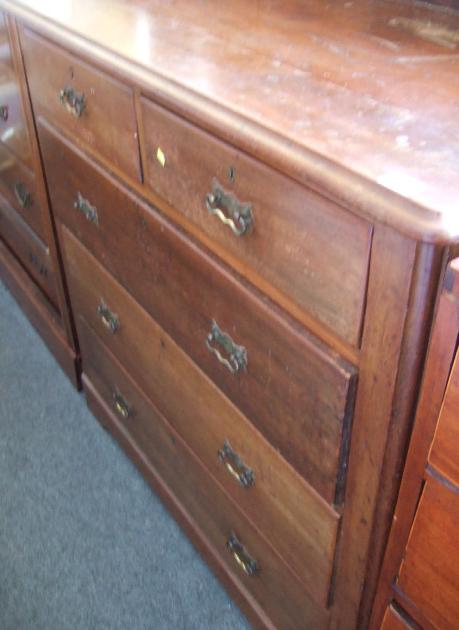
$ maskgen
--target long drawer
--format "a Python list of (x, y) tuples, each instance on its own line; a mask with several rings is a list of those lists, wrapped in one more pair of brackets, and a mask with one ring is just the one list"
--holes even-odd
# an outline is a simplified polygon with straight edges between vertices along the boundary
[(353, 408), (353, 399), (356, 370), (307, 332), (287, 319), (263, 298), (257, 295), (200, 249), (156, 212), (131, 195), (112, 178), (68, 143), (60, 141), (50, 127), (41, 124), (40, 134), (53, 211), (185, 350), (208, 375), (241, 409), (283, 455), (329, 502), (333, 502), (342, 484), (346, 456), (342, 438), (349, 430)]
[[(339, 517), (303, 480), (262, 437), (258, 432), (173, 341), (79, 243), (64, 227), (62, 237), (71, 298), (77, 312), (99, 335), (191, 447), (221, 484), (272, 543), (319, 602), (326, 605), (330, 586)], [(83, 362), (88, 361), (96, 370), (107, 371), (93, 341), (77, 317), (77, 326), (82, 349)]]
[(135, 179), (140, 179), (140, 164), (134, 103), (132, 90), (106, 74), (92, 67), (25, 28), (21, 28), (21, 41), (33, 106), (36, 116), (43, 115), (69, 134), (81, 141), (127, 175)]
[(45, 243), (48, 242), (43, 220), (43, 211), (38, 201), (35, 177), (32, 171), (25, 167), (11, 151), (4, 145), (0, 142), (0, 191), (7, 199), (12, 206), (17, 210), (39, 238)]
[(55, 276), (49, 251), (48, 249), (4, 198), (0, 196), (0, 236), (9, 246), (23, 265), (29, 272), (35, 281), (44, 291), (55, 307), (58, 303), (55, 280)]
[(214, 243), (217, 250), (223, 249), (239, 261), (249, 273), (255, 273), (281, 294), (280, 299), (289, 301), (309, 313), (351, 344), (358, 345), (365, 298), (371, 237), (371, 226), (296, 183), (204, 132), (149, 100), (142, 98), (141, 105), (145, 142), (145, 180), (152, 190), (180, 212)]
[[(229, 571), (238, 587), (271, 619), (274, 627), (289, 630), (320, 630), (328, 627), (328, 615), (326, 611), (314, 603), (271, 547), (212, 479), (180, 437), (148, 401), (112, 356), (99, 345), (97, 350), (110, 371), (102, 374), (87, 363), (84, 369), (84, 381), (90, 406), (100, 418), (104, 425), (111, 429), (124, 445), (141, 453), (148, 467), (152, 467), (187, 512), (188, 518), (206, 539)], [(132, 406), (132, 415), (128, 416), (118, 412), (116, 416), (104, 413), (97, 398), (101, 397), (106, 407), (119, 409), (119, 398), (122, 391)]]

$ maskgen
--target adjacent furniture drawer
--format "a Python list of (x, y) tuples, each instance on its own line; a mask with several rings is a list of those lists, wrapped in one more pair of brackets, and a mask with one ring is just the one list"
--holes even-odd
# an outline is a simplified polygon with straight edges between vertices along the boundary
[(44, 116), (56, 124), (68, 134), (82, 142), (128, 176), (138, 180), (140, 176), (139, 154), (133, 94), (132, 89), (92, 67), (70, 54), (48, 42), (24, 27), (21, 31), (22, 48), (32, 100), (36, 116)]
[(9, 40), (8, 32), (7, 27), (6, 16), (4, 12), (0, 12), (0, 64), (4, 66), (8, 66), (12, 70), (14, 68)]
[[(90, 382), (109, 407), (116, 410), (118, 421), (115, 428), (132, 442), (167, 485), (226, 565), (234, 577), (272, 620), (275, 626), (284, 629), (312, 628), (319, 630), (328, 626), (327, 612), (314, 603), (267, 542), (222, 491), (200, 464), (178, 435), (150, 404), (112, 356), (105, 351), (94, 335), (86, 342), (97, 344), (95, 353), (98, 357), (97, 369), (88, 361), (84, 364), (85, 383)], [(102, 421), (110, 425), (110, 418), (104, 417)]]
[(459, 556), (458, 524), (459, 520), (459, 490), (450, 488), (432, 476), (428, 476), (424, 488), (408, 542), (397, 585), (431, 623), (440, 630), (456, 628), (459, 617), (459, 565), (457, 560)]
[(22, 164), (12, 152), (4, 145), (0, 144), (0, 189), (2, 193), (8, 200), (11, 205), (17, 210), (39, 238), (46, 244), (47, 238), (43, 221), (43, 211), (38, 202), (35, 179), (34, 173)]
[[(372, 228), (368, 224), (239, 151), (209, 135), (143, 97), (141, 103), (145, 141), (146, 162), (144, 166), (146, 183), (172, 206), (182, 213), (214, 242), (217, 250), (221, 247), (238, 259), (248, 274), (253, 272), (275, 288), (282, 296), (310, 314), (351, 344), (358, 345), (365, 299)], [(233, 233), (245, 230), (241, 235)]]
[(0, 141), (10, 149), (25, 163), (31, 166), (31, 147), (22, 104), (20, 89), (15, 73), (10, 64), (0, 63)]
[(458, 420), (459, 400), (459, 354), (458, 352), (452, 369), (437, 427), (429, 458), (429, 462), (442, 474), (459, 487), (459, 457), (458, 453), (459, 439), (459, 424)]
[[(64, 227), (61, 231), (71, 298), (80, 315), (104, 340), (107, 345), (227, 491), (272, 543), (318, 601), (326, 606), (330, 585), (339, 517), (304, 481), (263, 438), (257, 431), (118, 283), (114, 280)], [(77, 316), (77, 324), (83, 359), (102, 372), (107, 371), (93, 343)]]
[(381, 626), (381, 630), (416, 630), (415, 626), (411, 624), (408, 620), (402, 617), (392, 606), (388, 606)]
[(55, 213), (239, 407), (294, 467), (331, 503), (339, 497), (346, 457), (342, 437), (350, 429), (355, 381), (355, 369), (299, 326), (290, 323), (266, 300), (256, 295), (152, 209), (143, 204), (67, 143), (60, 142), (47, 126), (40, 125), (40, 135), (53, 208)]
[(41, 287), (50, 299), (54, 306), (58, 305), (54, 272), (48, 248), (42, 242), (34, 233), (21, 217), (9, 204), (5, 199), (0, 196), (0, 236), (9, 246), (40, 287)]

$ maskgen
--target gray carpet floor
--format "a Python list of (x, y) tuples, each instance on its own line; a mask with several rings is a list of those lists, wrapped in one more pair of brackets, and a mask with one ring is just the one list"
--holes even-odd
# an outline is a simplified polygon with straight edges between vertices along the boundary
[(124, 454), (88, 411), (83, 397), (74, 390), (9, 294), (0, 283), (0, 630), (48, 630), (111, 629), (130, 630), (249, 629), (247, 623), (159, 501)]

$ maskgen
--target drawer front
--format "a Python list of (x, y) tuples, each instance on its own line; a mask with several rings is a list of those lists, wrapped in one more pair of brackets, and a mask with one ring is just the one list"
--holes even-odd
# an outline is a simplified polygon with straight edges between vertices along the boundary
[[(223, 248), (247, 270), (247, 267), (276, 290), (296, 307), (303, 309), (351, 344), (358, 345), (366, 290), (371, 234), (370, 227), (366, 223), (231, 147), (203, 132), (148, 100), (142, 99), (142, 111), (145, 142), (145, 181), (152, 189), (191, 221), (214, 243), (217, 250)], [(251, 207), (252, 227), (239, 237), (221, 218), (233, 221), (235, 229), (239, 231), (251, 222), (246, 205)], [(234, 220), (235, 216), (246, 217), (245, 221)], [(205, 204), (217, 214), (211, 214)]]
[(0, 64), (3, 66), (8, 66), (12, 71), (14, 67), (12, 59), (12, 53), (9, 38), (7, 27), (6, 16), (4, 12), (0, 12)]
[[(90, 362), (85, 364), (84, 373), (109, 407), (118, 409), (118, 424), (137, 446), (191, 517), (234, 577), (272, 620), (275, 627), (294, 630), (305, 628), (316, 630), (327, 627), (327, 612), (313, 602), (270, 546), (214, 481), (181, 439), (148, 402), (116, 362), (98, 345), (98, 355), (108, 368), (107, 374), (94, 369)], [(251, 575), (247, 575), (239, 564), (235, 554), (249, 571), (256, 571)], [(125, 408), (126, 400), (131, 414), (125, 419)], [(227, 547), (231, 539), (233, 544), (232, 551)], [(237, 548), (237, 540), (245, 549)]]
[(455, 484), (459, 486), (459, 423), (458, 419), (459, 401), (459, 353), (457, 353), (446, 392), (429, 458), (430, 463), (442, 474)]
[(405, 618), (400, 615), (392, 606), (388, 606), (381, 626), (381, 630), (416, 630), (415, 626), (411, 623)]
[(20, 216), (8, 203), (4, 198), (0, 197), (0, 236), (8, 245), (37, 283), (44, 291), (55, 306), (58, 305), (54, 273), (48, 248), (38, 238)]
[(459, 545), (458, 534), (459, 512), (459, 489), (453, 490), (429, 475), (426, 482), (410, 535), (399, 577), (398, 586), (432, 624), (437, 628), (442, 629), (456, 628), (459, 617)]
[[(113, 180), (66, 145), (58, 141), (46, 127), (39, 127), (54, 212), (102, 262), (215, 382), (240, 408), (294, 467), (331, 503), (334, 499), (343, 459), (341, 448), (343, 431), (348, 430), (352, 410), (355, 370), (299, 327), (293, 326), (264, 300), (258, 297), (168, 223), (159, 214), (128, 194)], [(85, 200), (84, 212), (73, 209), (77, 198)], [(229, 336), (232, 341), (229, 354), (223, 347)], [(213, 322), (228, 336), (217, 335)], [(231, 355), (237, 353), (239, 364)], [(237, 373), (231, 372), (243, 365)]]
[(39, 238), (46, 243), (47, 239), (43, 218), (43, 211), (38, 202), (35, 179), (33, 172), (24, 166), (11, 151), (7, 149), (5, 145), (0, 144), (0, 190), (9, 202), (21, 215)]
[[(338, 516), (301, 478), (262, 437), (256, 430), (149, 316), (76, 240), (64, 227), (62, 231), (68, 281), (73, 304), (78, 305), (79, 313), (104, 340), (107, 345), (174, 426), (221, 484), (278, 550), (320, 603), (326, 604), (330, 584), (338, 522)], [(107, 369), (95, 349), (95, 343), (76, 318), (83, 359), (102, 371)]]
[(0, 141), (16, 154), (15, 155), (30, 166), (32, 162), (31, 157), (31, 147), (22, 102), (20, 89), (16, 75), (12, 67), (12, 62), (7, 63), (0, 63)]
[(26, 29), (21, 30), (21, 40), (30, 92), (36, 116), (45, 116), (68, 134), (76, 138), (127, 175), (136, 180), (140, 179), (139, 155), (133, 94), (132, 90), (105, 74), (93, 68)]

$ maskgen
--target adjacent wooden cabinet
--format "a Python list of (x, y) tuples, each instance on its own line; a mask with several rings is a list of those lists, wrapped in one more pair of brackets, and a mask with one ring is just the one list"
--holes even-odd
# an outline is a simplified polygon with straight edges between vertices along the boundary
[[(459, 141), (452, 128), (459, 87), (454, 55), (441, 44), (459, 30), (459, 17), (442, 9), (396, 2), (323, 3), (319, 2), (248, 3), (238, 0), (206, 6), (197, 1), (68, 0), (60, 9), (50, 0), (0, 0), (16, 36), (32, 105), (34, 142), (38, 140), (55, 231), (54, 247), (60, 253), (81, 355), (83, 388), (90, 408), (138, 465), (255, 627), (303, 630), (367, 628), (412, 427), (439, 288), (459, 240), (459, 223), (451, 208), (457, 201)], [(43, 279), (30, 272), (52, 303), (60, 301), (56, 268)], [(403, 627), (404, 620), (393, 606), (384, 617), (386, 627)], [(6, 170), (0, 187), (16, 179)], [(30, 227), (41, 232), (38, 219)]]
[(459, 332), (459, 259), (455, 259), (448, 267), (431, 340), (418, 410), (382, 571), (371, 626), (378, 629), (383, 609), (391, 600), (410, 628), (448, 630), (456, 628), (459, 618), (459, 549), (458, 536), (459, 510), (459, 472), (457, 455), (459, 451), (459, 354), (458, 350)]

